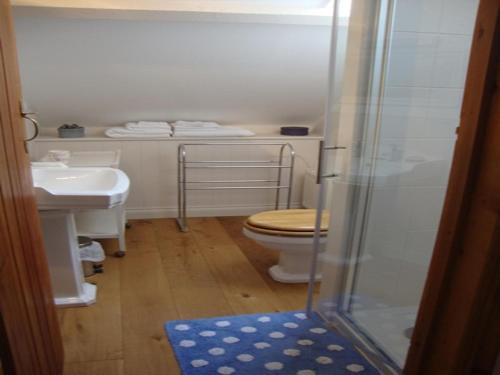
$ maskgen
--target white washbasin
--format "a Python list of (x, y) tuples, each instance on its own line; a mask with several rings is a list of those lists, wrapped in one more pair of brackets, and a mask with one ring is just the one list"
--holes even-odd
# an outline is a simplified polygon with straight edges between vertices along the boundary
[(112, 168), (58, 168), (32, 167), (33, 181), (37, 203), (40, 210), (63, 209), (104, 209), (116, 206), (124, 203), (128, 195), (130, 182), (126, 174), (120, 170)]

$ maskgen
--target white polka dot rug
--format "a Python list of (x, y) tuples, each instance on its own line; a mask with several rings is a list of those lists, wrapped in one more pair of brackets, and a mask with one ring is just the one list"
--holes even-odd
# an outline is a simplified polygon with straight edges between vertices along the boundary
[(356, 350), (350, 341), (329, 329), (327, 329), (319, 317), (307, 318), (304, 312), (279, 313), (246, 315), (207, 319), (171, 321), (165, 324), (166, 332), (173, 347), (183, 375), (226, 374), (292, 374), (296, 375), (347, 374), (380, 374)]

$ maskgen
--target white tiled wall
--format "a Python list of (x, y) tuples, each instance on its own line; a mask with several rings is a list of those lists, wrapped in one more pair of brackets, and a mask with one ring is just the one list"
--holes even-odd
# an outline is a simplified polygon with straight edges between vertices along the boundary
[[(317, 307), (326, 318), (334, 316), (332, 308), (339, 295), (352, 294), (351, 313), (371, 339), (387, 349), (401, 365), (409, 343), (403, 331), (414, 324), (415, 314), (409, 320), (399, 321), (398, 311), (416, 311), (424, 284), (439, 222), (446, 190), (459, 117), (475, 15), (478, 0), (396, 0), (395, 14), (380, 116), (365, 103), (371, 103), (371, 75), (366, 74), (367, 69), (376, 71), (378, 65), (365, 58), (373, 53), (372, 45), (362, 42), (375, 39), (372, 27), (375, 2), (368, 0), (353, 0), (344, 70), (334, 76), (343, 90), (336, 90), (329, 110), (332, 116), (329, 144), (345, 145), (348, 149), (326, 159), (327, 168), (338, 168), (339, 178), (334, 180), (332, 191), (331, 218), (326, 248), (322, 263), (322, 282)], [(380, 330), (383, 324), (372, 319), (377, 314), (373, 307), (385, 313), (391, 313), (395, 332)], [(390, 334), (395, 334), (403, 341), (391, 342)], [(343, 56), (333, 56), (337, 65), (342, 64)], [(344, 259), (350, 249), (350, 259)], [(358, 319), (362, 315), (371, 319)]]
[(420, 297), (438, 226), (445, 194), (455, 139), (455, 130), (459, 123), (460, 110), (477, 4), (478, 0), (397, 0), (383, 107), (379, 148), (376, 173), (381, 173), (387, 164), (399, 165), (399, 172), (390, 177), (386, 183), (374, 188), (370, 211), (366, 243), (367, 249), (375, 258), (385, 258), (398, 261), (401, 267), (396, 267), (390, 261), (391, 269), (379, 269), (385, 266), (379, 261), (368, 262), (362, 266), (358, 286), (361, 292), (373, 291), (373, 275), (378, 272), (387, 274), (379, 279), (378, 297), (390, 299), (394, 304), (417, 305)]

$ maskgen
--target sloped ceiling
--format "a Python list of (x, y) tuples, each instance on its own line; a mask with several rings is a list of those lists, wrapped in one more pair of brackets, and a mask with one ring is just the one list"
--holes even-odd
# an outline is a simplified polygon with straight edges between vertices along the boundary
[(322, 26), (195, 22), (173, 22), (146, 20), (80, 19), (30, 15), (14, 13), (24, 98), (30, 107), (38, 112), (42, 125), (52, 127), (68, 122), (91, 126), (108, 126), (139, 119), (203, 119), (242, 124), (300, 124), (313, 122), (322, 116), (327, 79), (330, 27)]

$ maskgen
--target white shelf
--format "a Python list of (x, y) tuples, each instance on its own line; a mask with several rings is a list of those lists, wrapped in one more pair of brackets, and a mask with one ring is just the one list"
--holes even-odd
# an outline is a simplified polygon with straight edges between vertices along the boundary
[(249, 137), (181, 137), (159, 138), (150, 137), (138, 138), (111, 138), (104, 135), (105, 128), (97, 127), (87, 127), (86, 130), (88, 135), (81, 138), (58, 138), (56, 128), (46, 128), (41, 130), (41, 135), (34, 140), (37, 142), (52, 142), (56, 141), (61, 142), (112, 142), (163, 141), (167, 142), (208, 141), (261, 141), (265, 140), (272, 141), (297, 140), (321, 140), (324, 135), (313, 132), (307, 136), (288, 136), (279, 134), (279, 127), (275, 127), (263, 132), (261, 128), (266, 128), (266, 126), (242, 126), (254, 132), (257, 135)]
[(120, 206), (109, 209), (103, 210), (94, 210), (82, 211), (74, 213), (74, 218), (77, 232), (79, 236), (85, 236), (94, 239), (109, 239), (116, 238), (119, 242), (120, 251), (126, 251), (125, 236), (124, 230), (125, 226), (125, 216), (123, 206)]
[(103, 136), (101, 137), (66, 138), (61, 138), (50, 136), (39, 136), (34, 142), (135, 142), (139, 141), (143, 142), (145, 141), (166, 142), (185, 142), (190, 141), (194, 142), (201, 141), (211, 141), (215, 142), (222, 141), (256, 141), (267, 140), (271, 141), (276, 140), (319, 140), (323, 139), (323, 135), (295, 136), (285, 136), (278, 135), (274, 136), (265, 136), (243, 137), (183, 137), (161, 138), (111, 138)]
[(117, 238), (119, 233), (118, 228), (119, 223), (116, 220), (116, 214), (111, 210), (94, 210), (90, 211), (79, 212), (75, 214), (75, 218), (78, 234), (87, 236), (93, 238)]

